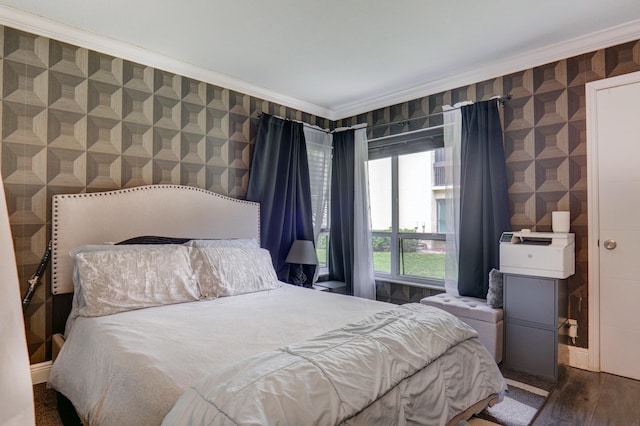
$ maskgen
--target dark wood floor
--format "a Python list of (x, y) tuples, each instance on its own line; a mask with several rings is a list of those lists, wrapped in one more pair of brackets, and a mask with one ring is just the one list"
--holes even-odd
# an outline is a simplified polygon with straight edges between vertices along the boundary
[(536, 426), (575, 425), (582, 425), (640, 426), (640, 381), (633, 380), (605, 373), (595, 373), (568, 367), (561, 370), (557, 386), (553, 391), (542, 409), (532, 424)]
[[(540, 412), (533, 422), (533, 426), (585, 426), (589, 425), (598, 426), (602, 425), (619, 426), (640, 426), (640, 381), (633, 380), (603, 373), (595, 373), (568, 367), (561, 369), (558, 383)], [(35, 394), (37, 426), (60, 426), (61, 422), (57, 414), (55, 406), (55, 392), (46, 388), (46, 384), (34, 385)]]

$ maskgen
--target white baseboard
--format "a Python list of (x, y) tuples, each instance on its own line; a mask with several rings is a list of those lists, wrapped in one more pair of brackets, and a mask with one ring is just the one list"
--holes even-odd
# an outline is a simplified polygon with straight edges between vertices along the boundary
[(33, 385), (47, 382), (49, 374), (51, 369), (52, 361), (47, 361), (37, 364), (33, 364), (30, 366), (32, 383)]
[(574, 346), (568, 346), (568, 364), (569, 366), (586, 370), (589, 370), (589, 351), (587, 348), (583, 348)]
[(520, 382), (507, 378), (505, 380), (509, 386), (518, 387), (516, 388), (522, 389), (534, 394), (545, 397), (545, 398), (549, 396), (549, 391), (537, 388), (528, 384)]

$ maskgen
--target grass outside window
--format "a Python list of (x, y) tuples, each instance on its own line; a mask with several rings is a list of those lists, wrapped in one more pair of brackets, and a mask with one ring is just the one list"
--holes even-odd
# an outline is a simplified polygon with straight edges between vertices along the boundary
[[(444, 279), (445, 275), (445, 257), (444, 253), (405, 253), (401, 261), (404, 266), (403, 275), (433, 278)], [(390, 272), (391, 268), (391, 256), (389, 252), (374, 252), (374, 270), (380, 272)]]

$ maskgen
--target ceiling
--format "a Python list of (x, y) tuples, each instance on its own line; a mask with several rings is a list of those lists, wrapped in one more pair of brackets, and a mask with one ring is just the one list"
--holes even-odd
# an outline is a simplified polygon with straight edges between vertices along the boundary
[(640, 38), (640, 1), (636, 0), (475, 0), (398, 0), (394, 1), (352, 0), (153, 0), (142, 1), (120, 0), (0, 0), (0, 23), (202, 80), (334, 120), (594, 50), (604, 47)]

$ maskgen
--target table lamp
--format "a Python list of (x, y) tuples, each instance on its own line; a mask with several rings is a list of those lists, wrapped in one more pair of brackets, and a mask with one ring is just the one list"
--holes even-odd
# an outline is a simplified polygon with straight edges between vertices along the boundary
[(316, 252), (313, 241), (307, 240), (295, 240), (290, 249), (285, 262), (298, 265), (297, 273), (293, 277), (293, 283), (300, 286), (306, 283), (307, 277), (303, 270), (302, 265), (317, 265), (318, 261)]

